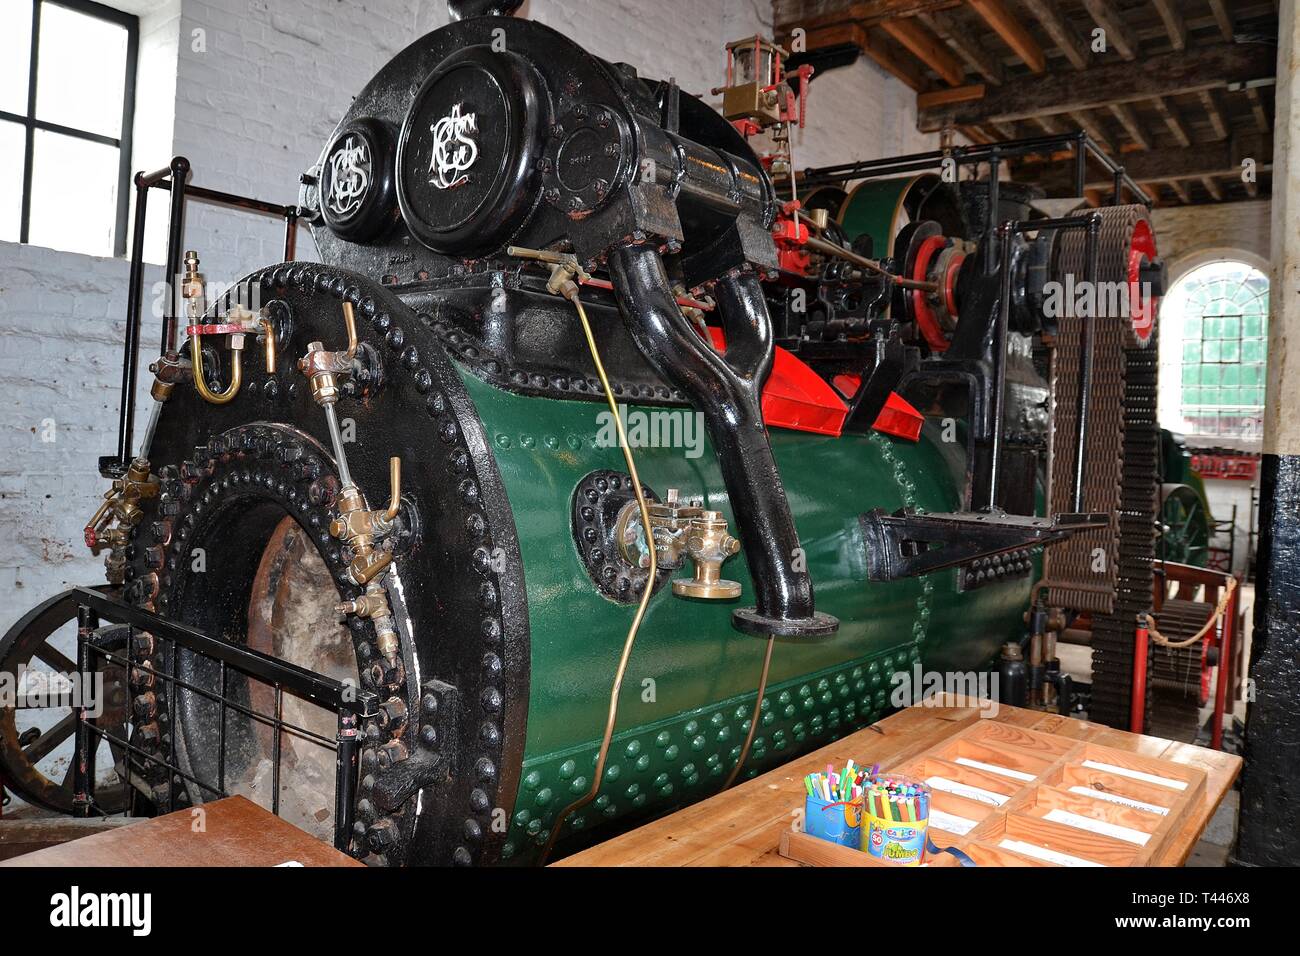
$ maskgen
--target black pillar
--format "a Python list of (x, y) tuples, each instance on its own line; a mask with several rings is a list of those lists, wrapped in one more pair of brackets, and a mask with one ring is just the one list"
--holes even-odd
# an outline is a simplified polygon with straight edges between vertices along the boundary
[(1248, 706), (1238, 837), (1233, 862), (1262, 866), (1300, 866), (1300, 455), (1264, 455), (1262, 465), (1255, 610), (1249, 674), (1254, 686), (1254, 699)]

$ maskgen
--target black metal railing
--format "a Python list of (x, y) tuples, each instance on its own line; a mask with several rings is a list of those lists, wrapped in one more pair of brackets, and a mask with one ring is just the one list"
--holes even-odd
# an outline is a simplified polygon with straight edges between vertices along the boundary
[[(959, 168), (969, 165), (986, 164), (990, 166), (990, 187), (996, 190), (1000, 164), (1010, 159), (1027, 156), (1049, 156), (1063, 149), (1071, 150), (1074, 195), (1082, 196), (1087, 182), (1087, 165), (1090, 159), (1101, 166), (1110, 177), (1112, 188), (1111, 204), (1120, 204), (1124, 191), (1128, 192), (1135, 202), (1151, 206), (1153, 200), (1127, 172), (1124, 166), (1112, 158), (1083, 130), (986, 144), (969, 145), (886, 158), (850, 162), (806, 169), (801, 173), (800, 184), (803, 189), (865, 179), (872, 179), (937, 169), (950, 160)], [(996, 219), (996, 202), (991, 202), (992, 219)]]
[[(334, 846), (346, 851), (353, 823), (360, 740), (359, 721), (377, 715), (377, 695), (248, 648), (233, 644), (90, 589), (76, 588), (68, 592), (68, 600), (76, 603), (78, 624), (77, 659), (79, 674), (89, 677), (102, 665), (117, 666), (166, 688), (168, 743), (147, 747), (133, 741), (129, 729), (120, 737), (94, 721), (84, 692), (74, 707), (76, 730), (74, 738), (74, 812), (81, 817), (95, 814), (95, 755), (101, 740), (125, 756), (127, 776), (132, 772), (132, 758), (141, 766), (160, 768), (167, 771), (167, 807), (175, 807), (178, 788), (185, 782), (209, 798), (228, 797), (226, 764), (228, 715), (234, 712), (272, 731), (272, 813), (280, 814), (282, 739), (285, 733), (335, 753)], [(215, 707), (219, 716), (216, 779), (203, 779), (191, 760), (184, 766), (177, 753), (178, 727), (176, 709), (180, 693), (191, 694)], [(337, 715), (337, 735), (334, 740), (284, 719), (285, 693)], [(272, 713), (263, 713), (231, 695), (232, 672), (271, 688), (274, 702)], [(198, 680), (182, 678), (177, 670), (182, 652), (217, 667), (217, 689), (203, 687)], [(155, 657), (166, 659), (166, 667), (152, 667), (130, 659), (137, 632), (148, 634), (155, 643)], [(127, 651), (117, 651), (97, 642), (96, 636), (104, 622), (128, 627)]]

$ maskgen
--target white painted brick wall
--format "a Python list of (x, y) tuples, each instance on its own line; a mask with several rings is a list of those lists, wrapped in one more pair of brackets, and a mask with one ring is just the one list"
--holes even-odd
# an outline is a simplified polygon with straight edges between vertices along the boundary
[[(192, 159), (195, 183), (285, 203), (296, 201), (298, 174), (314, 161), (325, 139), (358, 89), (401, 48), (447, 20), (440, 0), (160, 0), (146, 24), (142, 50), (158, 52), (178, 44), (174, 99), (166, 76), (152, 75), (140, 98), (138, 167), (160, 168), (176, 152)], [(0, 592), (12, 594), (0, 616), (3, 629), (34, 603), (69, 585), (102, 581), (102, 564), (81, 544), (81, 529), (106, 486), (96, 473), (96, 459), (114, 449), (127, 263), (0, 243)], [(724, 41), (771, 30), (771, 10), (763, 0), (533, 0), (521, 12), (567, 33), (605, 59), (633, 63), (647, 77), (675, 77), (684, 89), (702, 95), (721, 81)], [(814, 81), (809, 128), (796, 141), (799, 166), (931, 148), (932, 140), (915, 132), (915, 98), (909, 90), (865, 60)], [(191, 203), (187, 220), (187, 244), (200, 250), (208, 279), (226, 283), (281, 257), (282, 228), (257, 218)], [(148, 321), (143, 341), (145, 356), (156, 345), (156, 320)], [(49, 417), (56, 424), (55, 442), (41, 442), (41, 422)], [(315, 254), (305, 230), (298, 241), (300, 258)], [(153, 193), (151, 221), (166, 206), (165, 194)], [(160, 236), (150, 228), (151, 259), (160, 259)]]

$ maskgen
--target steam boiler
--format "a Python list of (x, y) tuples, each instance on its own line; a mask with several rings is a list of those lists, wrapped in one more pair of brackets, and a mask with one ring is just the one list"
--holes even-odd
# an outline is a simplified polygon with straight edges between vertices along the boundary
[[(273, 263), (214, 296), (204, 283), (200, 238), (181, 263), (181, 308), (165, 317), (146, 431), (102, 467), (112, 486), (86, 537), (106, 558), (109, 590), (145, 613), (361, 688), (379, 704), (358, 726), (358, 766), (341, 811), (335, 802), (333, 762), (255, 720), (266, 691), (231, 686), (226, 670), (194, 654), (165, 653), (146, 627), (126, 638), (122, 721), (131, 742), (116, 764), (138, 812), (164, 812), (212, 798), (192, 781), (222, 777), (224, 792), (247, 793), (322, 836), (340, 811), (353, 818), (344, 848), (376, 865), (530, 863), (693, 801), (877, 720), (895, 705), (896, 673), (986, 671), (1007, 641), (1020, 641), (1044, 548), (1106, 532), (1112, 520), (1103, 496), (1050, 495), (1052, 440), (1087, 446), (1076, 416), (1073, 437), (1053, 439), (1053, 377), (1076, 373), (1051, 367), (1052, 344), (1067, 331), (1043, 309), (1048, 287), (1069, 273), (1128, 282), (1156, 261), (1143, 206), (1122, 206), (1046, 221), (998, 177), (944, 188), (944, 215), (897, 218), (916, 177), (860, 195), (786, 196), (739, 126), (675, 84), (596, 57), (556, 30), (509, 15), (517, 3), (451, 4), (460, 17), (401, 50), (360, 92), (303, 178), (297, 212), (309, 222), (321, 260)], [(767, 103), (760, 45), (731, 81)], [(0, 722), (6, 777), (24, 778), (11, 714)], [(1096, 320), (1109, 348), (1146, 346), (1122, 340), (1129, 314)], [(65, 792), (54, 786), (27, 795), (58, 806)], [(1075, 476), (1064, 448), (1059, 481)]]

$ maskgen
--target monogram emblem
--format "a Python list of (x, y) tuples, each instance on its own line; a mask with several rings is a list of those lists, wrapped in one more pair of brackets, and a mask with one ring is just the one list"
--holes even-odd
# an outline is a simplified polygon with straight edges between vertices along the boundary
[(329, 158), (330, 172), (330, 184), (326, 201), (331, 212), (342, 219), (348, 217), (360, 207), (371, 181), (371, 160), (369, 147), (365, 141), (350, 135)]
[(430, 127), (433, 137), (433, 143), (429, 171), (429, 183), (439, 189), (450, 189), (461, 185), (468, 180), (467, 172), (478, 159), (478, 147), (468, 134), (477, 132), (476, 113), (462, 115), (461, 106), (457, 103), (448, 115), (439, 120)]

